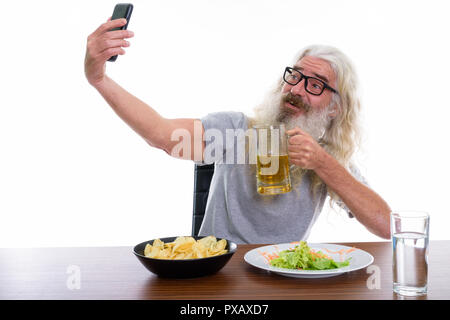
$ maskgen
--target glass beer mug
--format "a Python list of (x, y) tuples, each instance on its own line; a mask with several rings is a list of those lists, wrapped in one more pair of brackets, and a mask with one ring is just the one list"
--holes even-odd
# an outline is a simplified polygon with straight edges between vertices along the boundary
[(257, 192), (264, 195), (269, 195), (282, 194), (291, 191), (291, 185), (289, 168), (290, 168), (288, 155), (286, 130), (283, 123), (278, 125), (261, 125), (253, 126), (256, 142), (256, 168)]

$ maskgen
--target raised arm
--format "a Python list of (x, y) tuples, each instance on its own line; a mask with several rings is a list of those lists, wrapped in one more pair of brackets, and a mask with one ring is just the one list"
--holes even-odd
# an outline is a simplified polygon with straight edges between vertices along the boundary
[[(131, 94), (106, 75), (106, 62), (111, 56), (125, 54), (123, 47), (129, 47), (129, 42), (124, 39), (133, 37), (133, 32), (128, 30), (108, 31), (126, 24), (126, 19), (109, 20), (103, 24), (88, 37), (85, 61), (85, 73), (88, 81), (103, 97), (119, 117), (123, 120), (150, 145), (163, 150), (173, 157), (201, 161), (204, 147), (203, 136), (204, 129), (199, 119), (168, 119), (163, 117), (147, 104)], [(179, 148), (182, 139), (189, 139), (189, 148)]]

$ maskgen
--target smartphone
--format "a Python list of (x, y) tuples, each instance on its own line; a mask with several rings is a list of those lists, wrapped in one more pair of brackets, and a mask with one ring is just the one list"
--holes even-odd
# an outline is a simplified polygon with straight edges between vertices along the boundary
[[(128, 26), (129, 22), (133, 9), (133, 5), (130, 3), (120, 3), (115, 6), (111, 20), (126, 18), (127, 22), (124, 26), (111, 29), (110, 31), (121, 30), (126, 30)], [(116, 60), (118, 56), (116, 55), (109, 58), (108, 61), (112, 62), (116, 61)]]

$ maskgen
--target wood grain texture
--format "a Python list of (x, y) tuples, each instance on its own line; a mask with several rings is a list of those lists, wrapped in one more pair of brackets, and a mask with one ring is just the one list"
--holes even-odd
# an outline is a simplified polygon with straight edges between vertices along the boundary
[[(364, 269), (329, 278), (319, 279), (301, 279), (285, 277), (258, 269), (246, 263), (243, 258), (246, 252), (262, 245), (239, 245), (238, 249), (228, 264), (214, 275), (192, 279), (166, 279), (158, 277), (145, 269), (133, 254), (131, 247), (47, 248), (23, 249), (0, 249), (0, 299), (159, 299), (220, 300), (235, 299), (239, 300), (254, 299), (260, 300), (269, 299), (282, 300), (305, 299), (388, 299), (415, 299), (399, 297), (392, 290), (392, 253), (391, 242), (365, 242), (361, 243), (341, 243), (344, 245), (357, 247), (371, 253), (375, 259), (373, 264), (381, 269), (381, 288), (369, 290), (366, 282), (371, 275)], [(428, 294), (417, 299), (450, 299), (450, 241), (431, 241), (429, 255)], [(81, 288), (77, 290), (69, 290), (66, 283), (70, 275), (66, 272), (71, 265), (80, 267)]]

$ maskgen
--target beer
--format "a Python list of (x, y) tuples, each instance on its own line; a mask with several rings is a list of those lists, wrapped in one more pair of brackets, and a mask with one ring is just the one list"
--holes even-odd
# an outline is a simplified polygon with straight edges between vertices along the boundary
[(258, 194), (269, 195), (275, 195), (290, 192), (291, 188), (287, 142), (287, 137), (284, 123), (277, 125), (259, 125), (253, 126), (257, 142), (256, 147), (257, 164), (256, 169), (256, 186)]
[(291, 192), (291, 187), (289, 169), (289, 161), (287, 153), (286, 155), (271, 155), (265, 156), (257, 155), (257, 182), (258, 180), (257, 189), (258, 193), (263, 194), (277, 194)]

